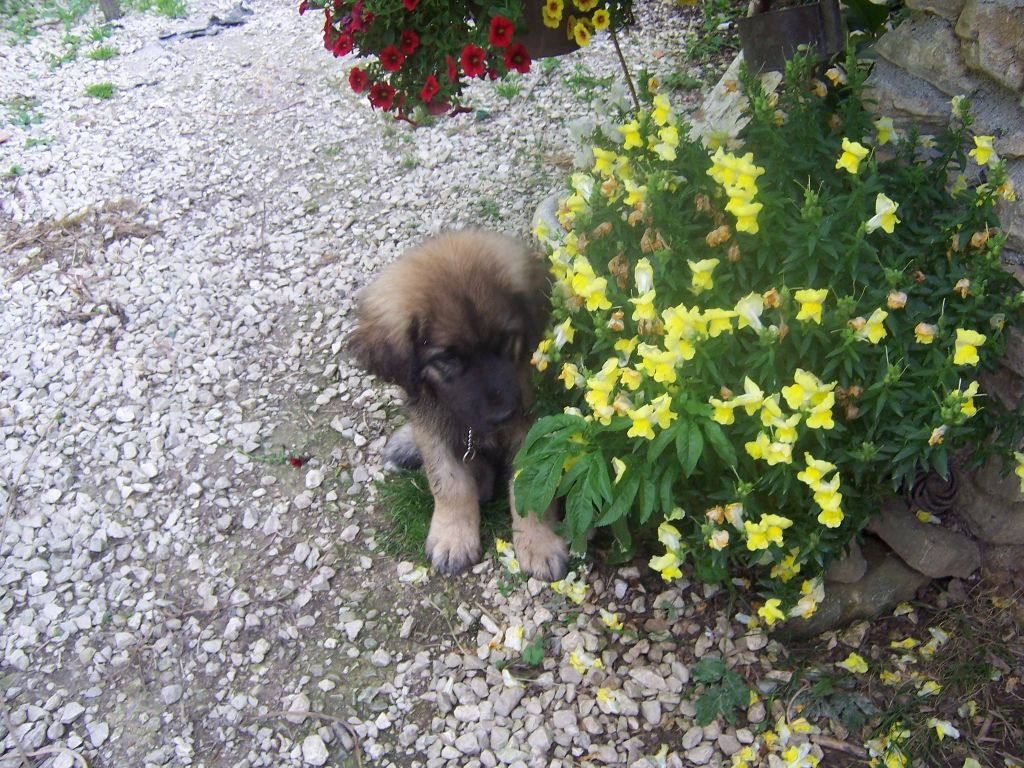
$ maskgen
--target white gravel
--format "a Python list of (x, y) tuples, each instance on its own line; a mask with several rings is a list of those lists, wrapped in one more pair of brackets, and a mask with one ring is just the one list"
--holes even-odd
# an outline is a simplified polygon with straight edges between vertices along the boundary
[[(772, 657), (773, 643), (755, 654), (729, 619), (706, 612), (708, 594), (688, 587), (657, 594), (634, 570), (592, 579), (592, 597), (576, 612), (537, 582), (503, 595), (490, 561), (451, 583), (377, 551), (374, 489), (396, 399), (343, 358), (354, 292), (404, 248), (443, 227), (474, 223), (527, 237), (533, 208), (560, 185), (572, 153), (566, 124), (589, 110), (567, 78), (581, 61), (611, 75), (617, 64), (607, 41), (526, 77), (522, 94), (509, 101), (485, 85), (473, 90), (478, 113), (415, 130), (373, 113), (347, 90), (344, 67), (319, 48), (319, 18), (298, 18), (293, 6), (258, 0), (247, 23), (214, 36), (160, 41), (160, 34), (203, 27), (211, 14), (230, 11), (227, 1), (199, 0), (184, 21), (134, 13), (108, 39), (121, 56), (49, 68), (50, 54), (61, 51), (64, 29), (50, 26), (26, 44), (0, 47), (0, 102), (35, 97), (41, 123), (0, 127), (0, 168), (22, 171), (3, 180), (0, 198), (0, 470), (3, 529), (0, 544), (0, 679), (13, 733), (0, 724), (0, 766), (20, 764), (16, 749), (51, 749), (51, 766), (72, 765), (71, 750), (95, 766), (339, 766), (358, 749), (362, 766), (486, 766), (651, 765), (661, 742), (671, 746), (667, 764), (719, 764), (751, 736), (732, 726), (696, 728), (689, 664), (709, 652), (750, 671)], [(669, 5), (647, 1), (623, 43), (629, 60), (663, 74), (673, 71), (690, 18)], [(519, 664), (515, 647), (540, 633), (548, 639), (544, 660), (536, 669)], [(615, 638), (600, 623), (596, 606), (619, 611), (628, 630)], [(604, 664), (581, 675), (567, 659), (578, 648)], [(99, 102), (84, 95), (87, 84), (114, 82), (116, 97)]]

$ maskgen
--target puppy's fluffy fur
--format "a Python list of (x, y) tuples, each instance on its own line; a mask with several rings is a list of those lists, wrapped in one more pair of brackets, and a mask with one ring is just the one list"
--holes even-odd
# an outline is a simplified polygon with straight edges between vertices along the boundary
[[(541, 338), (549, 312), (547, 269), (543, 263), (516, 241), (497, 234), (471, 230), (445, 233), (418, 246), (389, 267), (361, 295), (357, 326), (350, 341), (357, 360), (366, 370), (405, 389), (413, 437), (434, 497), (434, 511), (426, 544), (427, 556), (440, 572), (459, 573), (480, 559), (479, 502), (491, 498), (498, 478), (508, 479), (510, 462), (530, 426), (525, 411), (529, 403), (531, 353)], [(567, 546), (552, 530), (554, 508), (540, 515), (513, 516), (513, 543), (523, 570), (544, 580), (560, 578), (566, 570)], [(400, 439), (397, 454), (402, 463), (411, 464), (418, 453)], [(513, 511), (512, 483), (508, 485)]]

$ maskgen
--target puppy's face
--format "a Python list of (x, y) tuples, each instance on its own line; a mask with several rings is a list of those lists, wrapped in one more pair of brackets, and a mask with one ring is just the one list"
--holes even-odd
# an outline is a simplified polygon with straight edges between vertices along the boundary
[(520, 412), (522, 401), (518, 378), (524, 345), (521, 332), (514, 328), (509, 328), (492, 338), (477, 338), (465, 337), (422, 341), (417, 350), (421, 363), (421, 386), (432, 388), (437, 401), (448, 408), (457, 422), (482, 435), (502, 425)]
[(523, 400), (520, 384), (529, 356), (541, 337), (548, 313), (547, 268), (520, 245), (500, 236), (478, 232), (460, 232), (441, 236), (412, 251), (386, 270), (362, 296), (359, 323), (352, 337), (354, 350), (363, 367), (384, 379), (403, 386), (412, 402), (446, 411), (454, 423), (484, 435), (521, 413)]

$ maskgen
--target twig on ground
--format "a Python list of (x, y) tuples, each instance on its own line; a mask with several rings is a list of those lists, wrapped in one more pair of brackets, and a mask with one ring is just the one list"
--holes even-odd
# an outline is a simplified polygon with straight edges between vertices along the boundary
[(867, 752), (863, 747), (826, 736), (819, 735), (812, 737), (812, 741), (822, 748), (844, 753), (862, 759), (867, 757)]

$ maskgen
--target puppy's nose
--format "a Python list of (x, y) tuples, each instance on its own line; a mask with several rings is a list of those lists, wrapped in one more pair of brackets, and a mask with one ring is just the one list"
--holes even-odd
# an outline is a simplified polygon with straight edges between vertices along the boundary
[(487, 418), (491, 425), (499, 425), (509, 420), (515, 413), (518, 399), (517, 394), (502, 388), (490, 389), (487, 396), (488, 411)]
[(515, 412), (515, 405), (512, 403), (499, 403), (493, 405), (488, 415), (489, 422), (495, 426), (503, 423), (511, 419)]

